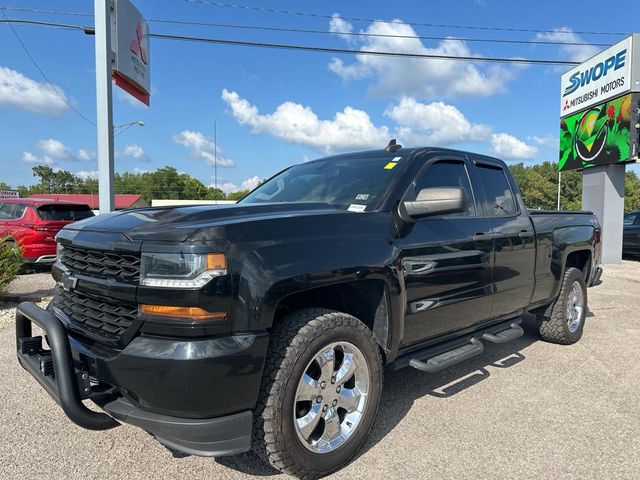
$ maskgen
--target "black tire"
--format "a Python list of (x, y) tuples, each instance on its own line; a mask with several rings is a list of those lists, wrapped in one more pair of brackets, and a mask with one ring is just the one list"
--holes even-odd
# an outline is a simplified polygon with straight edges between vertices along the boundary
[[(320, 478), (337, 470), (349, 462), (363, 444), (374, 422), (379, 405), (383, 379), (381, 354), (370, 329), (356, 318), (347, 314), (331, 310), (314, 308), (301, 310), (281, 320), (272, 332), (257, 406), (254, 415), (253, 450), (279, 471), (305, 479)], [(294, 402), (299, 381), (316, 354), (334, 342), (348, 342), (359, 349), (367, 363), (369, 375), (369, 391), (361, 420), (351, 435), (344, 444), (328, 453), (317, 453), (310, 450), (298, 436), (294, 423)]]
[[(556, 300), (550, 307), (542, 319), (539, 330), (542, 339), (549, 342), (566, 345), (576, 343), (582, 336), (588, 308), (587, 295), (587, 289), (582, 270), (575, 268), (567, 268), (562, 283), (560, 292)], [(578, 318), (580, 323), (571, 328), (567, 316), (567, 307), (571, 301), (571, 297), (574, 284), (579, 285), (581, 291), (583, 302), (583, 307), (581, 313)]]

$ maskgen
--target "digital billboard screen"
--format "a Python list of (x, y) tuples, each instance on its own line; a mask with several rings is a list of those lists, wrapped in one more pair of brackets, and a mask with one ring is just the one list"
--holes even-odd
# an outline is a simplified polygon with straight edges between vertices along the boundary
[(636, 95), (632, 93), (591, 106), (587, 110), (576, 113), (561, 119), (560, 124), (560, 143), (559, 170), (563, 171), (629, 161), (632, 156), (631, 148), (633, 140), (632, 129), (633, 119), (636, 115), (632, 108)]

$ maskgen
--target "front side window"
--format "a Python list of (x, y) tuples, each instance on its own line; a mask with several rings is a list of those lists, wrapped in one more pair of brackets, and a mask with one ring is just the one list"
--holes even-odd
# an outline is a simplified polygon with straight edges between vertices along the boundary
[(478, 165), (478, 171), (486, 194), (486, 198), (483, 203), (483, 210), (485, 215), (490, 217), (501, 216), (510, 216), (516, 214), (518, 210), (516, 204), (515, 199), (504, 172), (501, 168), (481, 165)]
[(629, 226), (634, 225), (636, 222), (638, 215), (638, 213), (634, 212), (635, 213), (630, 213), (624, 216), (624, 225)]
[(453, 187), (462, 188), (465, 193), (467, 201), (467, 211), (450, 214), (448, 216), (475, 216), (475, 206), (467, 170), (464, 162), (458, 161), (438, 161), (426, 167), (415, 180), (414, 194), (416, 197), (421, 190), (427, 188)]

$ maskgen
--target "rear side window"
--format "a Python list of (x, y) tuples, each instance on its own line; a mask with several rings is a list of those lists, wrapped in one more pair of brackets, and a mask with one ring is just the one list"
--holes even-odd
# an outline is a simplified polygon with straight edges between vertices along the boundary
[(509, 185), (504, 172), (501, 168), (482, 165), (478, 165), (478, 172), (482, 181), (486, 195), (483, 205), (483, 210), (486, 216), (511, 216), (518, 212), (514, 196)]
[(439, 161), (432, 164), (422, 171), (415, 182), (415, 197), (423, 189), (427, 188), (448, 187), (455, 187), (462, 188), (465, 192), (468, 207), (466, 212), (461, 212), (447, 215), (449, 216), (475, 216), (475, 207), (469, 179), (466, 168), (464, 163), (459, 161)]
[(24, 214), (26, 207), (27, 206), (19, 204), (11, 203), (0, 203), (0, 219), (7, 220), (13, 220), (22, 218)]
[(38, 207), (37, 211), (41, 219), (45, 221), (76, 221), (91, 217), (94, 215), (88, 205), (51, 204)]

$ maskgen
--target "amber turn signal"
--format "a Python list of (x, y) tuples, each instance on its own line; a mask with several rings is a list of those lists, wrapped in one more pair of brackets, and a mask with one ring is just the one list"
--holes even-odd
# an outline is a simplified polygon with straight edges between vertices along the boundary
[(183, 307), (175, 306), (153, 305), (148, 305), (144, 304), (140, 306), (140, 313), (148, 315), (178, 318), (186, 318), (198, 320), (221, 319), (226, 317), (226, 312), (209, 312), (198, 307)]
[(219, 253), (207, 254), (207, 270), (226, 270), (226, 259), (224, 254)]

